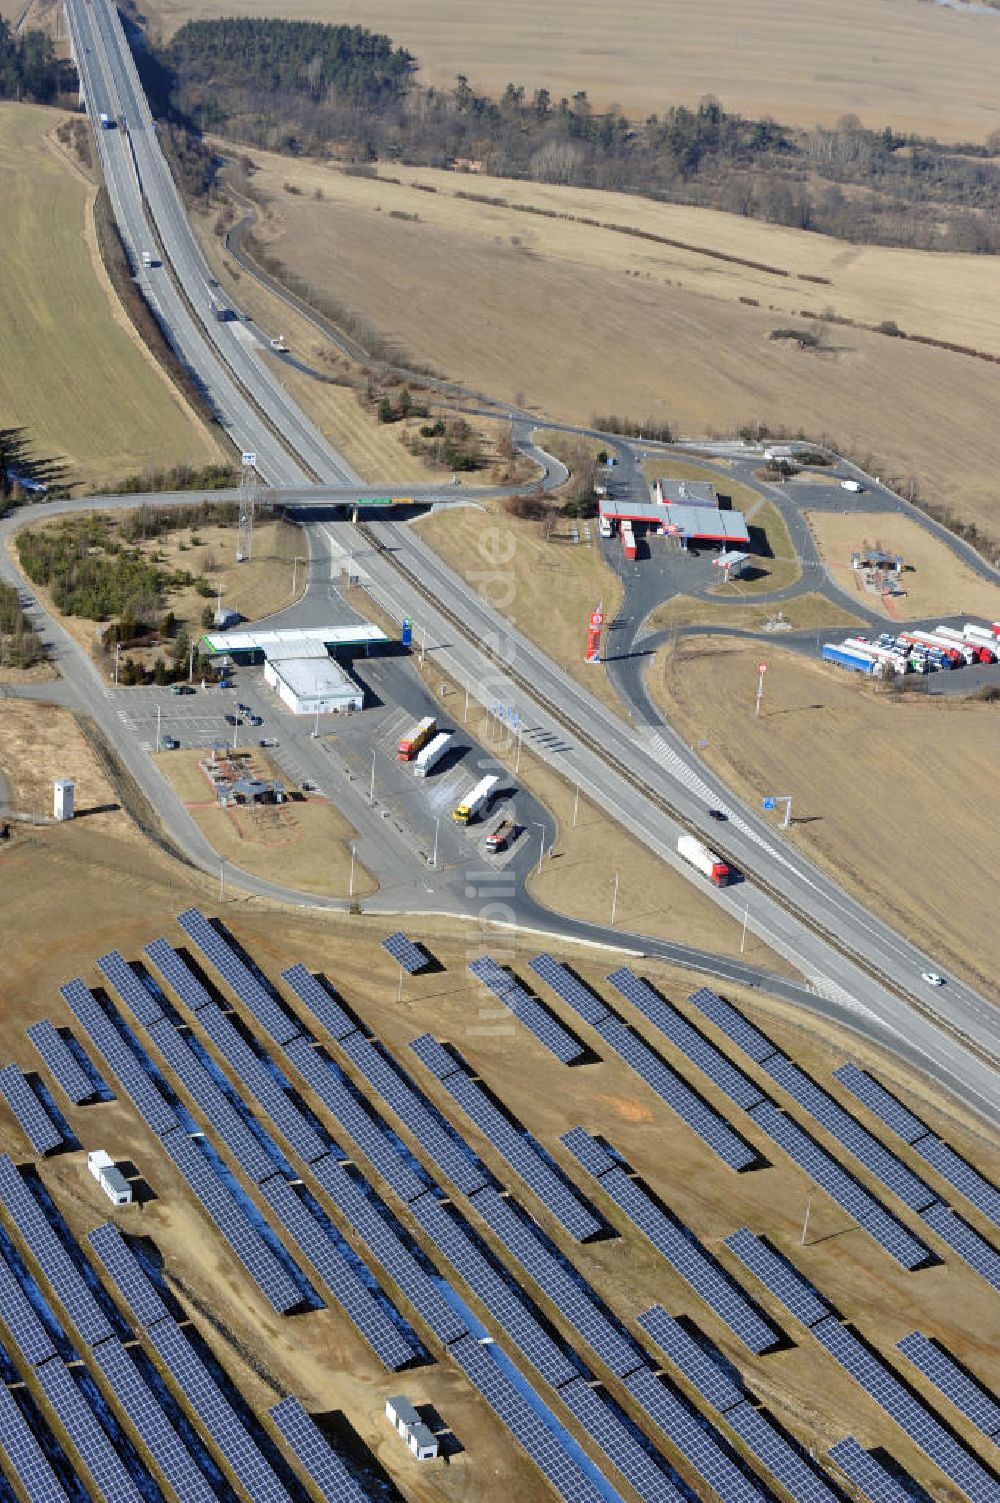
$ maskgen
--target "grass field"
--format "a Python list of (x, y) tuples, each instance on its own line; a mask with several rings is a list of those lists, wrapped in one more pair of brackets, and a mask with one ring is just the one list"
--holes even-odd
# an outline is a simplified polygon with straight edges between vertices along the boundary
[(738, 582), (728, 587), (720, 586), (715, 593), (725, 597), (717, 602), (690, 596), (675, 596), (652, 612), (647, 623), (653, 629), (664, 629), (694, 625), (713, 625), (761, 631), (770, 620), (780, 614), (793, 629), (804, 629), (825, 627), (836, 628), (865, 625), (863, 619), (841, 609), (824, 596), (810, 591), (775, 604), (755, 603)]
[[(859, 513), (836, 514), (823, 511), (805, 513), (826, 567), (843, 590), (858, 588), (860, 599), (868, 606), (896, 619), (964, 613), (992, 620), (1000, 618), (1000, 588), (979, 577), (918, 523), (909, 517)], [(881, 546), (885, 552), (902, 555), (908, 567), (900, 577), (906, 596), (884, 598), (863, 588), (858, 574), (850, 568), (851, 552), (866, 546)]]
[[(155, 852), (143, 852), (81, 823), (20, 838), (2, 854), (7, 940), (0, 955), (2, 1057), (36, 1068), (23, 1027), (39, 1017), (69, 1020), (55, 988), (76, 974), (96, 985), (95, 955), (116, 947), (131, 961), (158, 934), (182, 940), (168, 916), (195, 902), (225, 923), (271, 979), (296, 959), (327, 975), (363, 1021), (405, 1065), (633, 1331), (637, 1314), (655, 1302), (696, 1321), (797, 1439), (822, 1455), (833, 1440), (855, 1432), (865, 1445), (883, 1444), (927, 1489), (938, 1487), (929, 1465), (859, 1390), (793, 1326), (787, 1347), (760, 1359), (748, 1357), (729, 1332), (570, 1163), (557, 1140), (573, 1124), (607, 1134), (654, 1190), (735, 1276), (740, 1274), (720, 1240), (743, 1223), (773, 1240), (884, 1355), (914, 1324), (939, 1339), (983, 1381), (990, 1382), (994, 1296), (953, 1258), (918, 1275), (904, 1274), (822, 1194), (813, 1195), (808, 1245), (798, 1243), (809, 1185), (780, 1153), (758, 1173), (733, 1176), (605, 1048), (585, 1072), (557, 1067), (523, 1030), (484, 1017), (484, 993), (464, 969), (473, 947), (483, 943), (521, 974), (538, 945), (533, 935), (514, 945), (469, 926), (428, 915), (421, 933), (444, 969), (406, 982), (401, 1004), (396, 998), (397, 969), (379, 945), (394, 920), (274, 911), (232, 900), (218, 908), (199, 881)], [(88, 1146), (96, 1136), (148, 1180), (155, 1199), (115, 1214), (126, 1235), (142, 1236), (196, 1330), (258, 1417), (281, 1393), (295, 1392), (314, 1413), (339, 1412), (412, 1503), (455, 1503), (477, 1495), (539, 1503), (550, 1494), (447, 1358), (408, 1372), (404, 1389), (417, 1404), (432, 1403), (463, 1446), (449, 1464), (417, 1468), (386, 1426), (383, 1410), (388, 1378), (336, 1308), (278, 1320), (248, 1282), (124, 1098), (105, 1105), (68, 1110), (71, 1124)], [(609, 1216), (619, 1235), (584, 1246), (573, 1245), (409, 1053), (407, 1042), (425, 1029), (455, 1044), (488, 1085)], [(826, 1085), (834, 1066), (847, 1056), (874, 1070), (959, 1151), (988, 1171), (997, 1140), (913, 1075), (823, 1022), (755, 993), (727, 992), (789, 1055)], [(107, 1207), (85, 1174), (80, 1151), (40, 1163), (41, 1177), (77, 1238), (108, 1216)], [(617, 999), (615, 1005), (728, 1118), (733, 1106)], [(616, 958), (600, 951), (574, 953), (557, 945), (586, 981), (611, 998), (604, 977)], [(697, 975), (638, 963), (683, 1011)], [(0, 1148), (25, 1161), (25, 1142), (2, 1107)], [(42, 910), (59, 912), (61, 923), (38, 943)], [(427, 1238), (394, 1199), (394, 1208), (423, 1247)], [(967, 1422), (952, 1417), (959, 1434), (977, 1445)], [(309, 1091), (305, 1101), (328, 1120)]]
[[(204, 751), (160, 752), (157, 763), (218, 855), (245, 870), (308, 892), (344, 898), (350, 895), (350, 843), (357, 833), (333, 805), (319, 797), (301, 795), (282, 805), (268, 805), (255, 809), (219, 806), (200, 764)], [(286, 777), (265, 753), (256, 751), (243, 761), (246, 775), (287, 782)], [(379, 885), (356, 860), (354, 867), (353, 895), (363, 897), (373, 894)]]
[[(458, 74), (499, 95), (509, 81), (550, 90), (555, 100), (584, 88), (598, 107), (612, 103), (640, 116), (715, 94), (731, 109), (809, 126), (853, 112), (874, 128), (886, 125), (952, 140), (982, 137), (999, 125), (994, 83), (1000, 21), (993, 15), (962, 14), (910, 0), (846, 0), (834, 10), (817, 0), (762, 0), (750, 18), (740, 0), (635, 0), (607, 26), (607, 9), (597, 0), (556, 0), (542, 10), (528, 0), (514, 0), (501, 11), (481, 0), (371, 0), (364, 10), (363, 24), (386, 32), (417, 55), (421, 80), (452, 88)], [(231, 0), (155, 0), (146, 8), (158, 27), (170, 32), (188, 18), (232, 14)], [(359, 12), (348, 0), (282, 0), (277, 12), (287, 17), (358, 24)], [(239, 0), (239, 14), (274, 15), (274, 0)]]
[[(582, 525), (556, 515), (550, 537), (545, 538), (544, 523), (519, 519), (498, 511), (468, 507), (435, 512), (414, 524), (421, 537), (460, 575), (486, 593), (484, 597), (598, 697), (620, 713), (621, 705), (602, 667), (583, 662), (588, 616), (593, 607), (602, 601), (607, 622), (614, 618), (623, 593), (620, 581), (605, 564), (597, 543), (597, 522), (590, 522), (591, 544), (585, 543)], [(572, 527), (579, 528), (580, 543), (571, 542)]]
[(649, 689), (672, 723), (690, 743), (708, 741), (702, 755), (731, 787), (756, 806), (762, 788), (778, 787), (793, 798), (794, 823), (787, 836), (836, 874), (861, 900), (905, 932), (914, 933), (945, 970), (957, 971), (997, 997), (996, 976), (1000, 963), (1000, 937), (989, 924), (978, 926), (971, 942), (959, 895), (976, 890), (1000, 858), (1000, 833), (968, 789), (990, 783), (996, 752), (998, 725), (996, 707), (876, 695), (853, 676), (783, 651), (777, 642), (762, 653), (769, 666), (761, 718), (752, 716), (761, 646), (700, 637), (660, 651), (649, 673)]
[(10, 807), (22, 813), (49, 816), (53, 813), (53, 781), (64, 776), (74, 780), (76, 817), (95, 833), (112, 835), (121, 840), (136, 842), (141, 838), (135, 825), (118, 803), (108, 778), (72, 712), (56, 705), (5, 698), (0, 723), (0, 772), (10, 787)]
[(96, 249), (91, 220), (93, 189), (46, 145), (45, 136), (62, 117), (50, 110), (0, 103), (0, 176), (4, 180), (4, 233), (0, 240), (0, 424), (24, 427), (35, 458), (62, 461), (72, 482), (112, 482), (142, 469), (185, 463), (198, 466), (221, 457), (219, 446), (186, 406), (137, 339), (106, 278)]
[[(1000, 366), (859, 330), (831, 326), (825, 353), (807, 352), (767, 336), (802, 306), (897, 320), (901, 327), (1000, 351), (1000, 328), (990, 259), (865, 249), (722, 215), (597, 193), (400, 168), (403, 186), (344, 175), (331, 166), (253, 154), (263, 167), (256, 181), (273, 195), (275, 252), (292, 270), (325, 287), (438, 369), (507, 400), (522, 392), (528, 404), (564, 420), (587, 421), (599, 410), (670, 420), (681, 434), (725, 433), (756, 419), (831, 437), (844, 449), (877, 456), (882, 472), (920, 478), (923, 495), (988, 528), (995, 527), (995, 476), (1000, 468), (1000, 429), (992, 417), (1000, 402)], [(622, 223), (786, 267), (794, 273), (830, 275), (832, 286), (816, 287), (605, 230), (455, 198), (462, 189)], [(302, 196), (284, 195), (280, 183), (295, 178)], [(419, 217), (416, 223), (388, 217), (394, 208)], [(435, 195), (407, 186), (412, 180), (439, 188)], [(740, 296), (755, 297), (758, 308), (738, 302)], [(890, 394), (873, 404), (872, 392)]]

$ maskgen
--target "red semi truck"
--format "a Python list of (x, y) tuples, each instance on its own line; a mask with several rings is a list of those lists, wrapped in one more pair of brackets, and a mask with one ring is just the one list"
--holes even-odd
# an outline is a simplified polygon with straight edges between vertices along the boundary
[(437, 729), (435, 717), (427, 716), (422, 719), (403, 736), (398, 743), (397, 760), (408, 762), (414, 759), (435, 733)]

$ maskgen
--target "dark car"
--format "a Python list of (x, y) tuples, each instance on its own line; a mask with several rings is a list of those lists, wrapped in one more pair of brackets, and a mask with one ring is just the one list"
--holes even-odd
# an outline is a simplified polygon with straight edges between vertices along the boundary
[(165, 750), (174, 750), (179, 748), (180, 744), (179, 740), (169, 735), (163, 735), (161, 738), (161, 748)]
[(248, 717), (248, 723), (254, 727), (260, 727), (263, 723), (263, 717), (255, 714), (250, 714)]
[(725, 821), (729, 818), (726, 813), (720, 809), (714, 808), (708, 810), (709, 817), (717, 821)]
[(224, 718), (226, 723), (233, 726), (238, 726), (242, 724), (242, 720), (239, 716), (229, 713), (231, 714), (226, 714)]
[(279, 744), (276, 738), (271, 738), (265, 737), (259, 739), (258, 745), (262, 748), (268, 748), (275, 747)]
[(196, 692), (192, 685), (184, 683), (176, 683), (171, 686), (171, 691), (176, 695), (190, 695)]
[(237, 711), (241, 714), (249, 716), (252, 714), (251, 708), (247, 705), (239, 702), (236, 707)]
[(232, 680), (227, 678), (223, 678), (219, 680), (218, 687), (221, 689), (228, 689), (234, 687), (234, 684)]

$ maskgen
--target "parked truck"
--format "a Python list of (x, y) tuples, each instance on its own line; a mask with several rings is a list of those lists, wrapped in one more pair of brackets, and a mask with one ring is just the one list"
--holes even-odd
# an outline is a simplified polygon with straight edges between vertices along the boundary
[(513, 841), (516, 831), (516, 824), (513, 817), (504, 817), (496, 828), (486, 836), (484, 843), (487, 853), (493, 855), (497, 854), (506, 849)]
[(965, 623), (963, 630), (963, 636), (969, 643), (991, 647), (996, 650), (998, 645), (997, 636), (989, 628), (973, 623)]
[(874, 672), (876, 659), (866, 650), (851, 649), (839, 644), (827, 643), (822, 646), (820, 657), (839, 666), (870, 675)]
[(414, 759), (435, 734), (437, 730), (436, 719), (432, 716), (426, 716), (416, 723), (399, 741), (397, 751), (397, 760), (408, 762)]
[(486, 809), (500, 780), (498, 775), (492, 774), (484, 777), (452, 811), (452, 817), (455, 822), (462, 825), (468, 825)]
[(967, 662), (980, 662), (991, 663), (996, 661), (995, 649), (996, 641), (986, 635), (974, 638), (967, 638), (961, 630), (940, 624), (936, 629), (935, 636), (953, 642), (965, 655)]
[(433, 739), (426, 743), (416, 757), (414, 765), (414, 773), (416, 777), (426, 777), (430, 772), (440, 761), (448, 749), (453, 739), (453, 732), (439, 732)]
[(623, 553), (626, 560), (634, 561), (637, 556), (636, 541), (631, 521), (626, 518), (621, 521), (620, 528)]
[(726, 885), (733, 877), (732, 869), (717, 855), (695, 837), (690, 835), (682, 835), (677, 840), (677, 852), (718, 887)]
[(842, 645), (847, 649), (856, 650), (871, 656), (880, 664), (890, 667), (896, 672), (902, 674), (908, 672), (910, 667), (908, 654), (899, 650), (893, 645), (874, 644), (863, 638), (847, 638)]
[(964, 662), (964, 656), (954, 644), (942, 638), (938, 638), (932, 633), (915, 630), (901, 634), (903, 640), (912, 644), (918, 645), (941, 654), (953, 668)]

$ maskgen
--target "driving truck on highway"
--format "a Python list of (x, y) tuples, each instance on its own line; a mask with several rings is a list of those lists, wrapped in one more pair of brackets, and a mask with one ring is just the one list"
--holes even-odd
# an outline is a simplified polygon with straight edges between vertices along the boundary
[(100, 127), (105, 130), (109, 130), (113, 128), (113, 122), (109, 115), (105, 112), (101, 112), (99, 115), (99, 119)]
[(415, 759), (414, 768), (415, 777), (425, 778), (439, 762), (446, 752), (453, 738), (453, 732), (440, 732), (424, 746)]
[(486, 809), (500, 780), (499, 775), (491, 774), (484, 777), (452, 811), (452, 818), (457, 824), (468, 825)]
[(426, 716), (416, 723), (399, 741), (397, 751), (397, 760), (409, 762), (414, 759), (435, 734), (437, 730), (436, 719), (432, 716)]
[(732, 869), (717, 855), (695, 837), (690, 835), (682, 835), (677, 840), (677, 852), (718, 887), (724, 886), (733, 879)]

